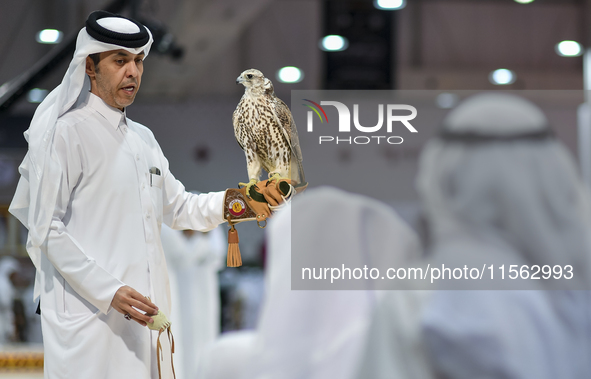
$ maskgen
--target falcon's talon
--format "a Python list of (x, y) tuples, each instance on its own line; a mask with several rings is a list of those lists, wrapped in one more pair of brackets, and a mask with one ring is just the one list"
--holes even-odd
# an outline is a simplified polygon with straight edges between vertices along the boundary
[(274, 173), (269, 175), (269, 179), (267, 183), (267, 184), (273, 181), (279, 182), (281, 180), (285, 180), (289, 181), (290, 179), (291, 178), (283, 177), (278, 173)]
[(253, 185), (257, 188), (259, 187), (256, 187), (257, 179), (250, 179), (248, 183), (245, 183), (239, 182), (239, 186), (246, 187), (246, 195), (250, 198), (249, 192), (250, 194), (250, 189)]

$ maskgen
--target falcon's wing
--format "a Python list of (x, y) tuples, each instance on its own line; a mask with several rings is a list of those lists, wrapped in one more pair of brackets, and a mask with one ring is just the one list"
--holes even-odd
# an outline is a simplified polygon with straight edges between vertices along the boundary
[(279, 121), (280, 128), (290, 147), (292, 155), (296, 158), (299, 170), (301, 180), (305, 183), (305, 178), (302, 163), (303, 159), (300, 147), (296, 125), (290, 110), (286, 104), (282, 100), (275, 96), (276, 105), (275, 108), (275, 113)]
[(275, 111), (280, 123), (281, 130), (285, 137), (288, 142), (293, 154), (299, 162), (303, 162), (296, 125), (290, 110), (286, 104), (279, 98), (275, 97), (276, 103)]
[(233, 123), (235, 139), (243, 151), (245, 150), (244, 146), (243, 146), (238, 138), (238, 134), (237, 130), (240, 128), (245, 127), (242, 125), (241, 127), (241, 121), (240, 119), (241, 113), (238, 108), (241, 105), (239, 104), (237, 108), (233, 113), (232, 121)]

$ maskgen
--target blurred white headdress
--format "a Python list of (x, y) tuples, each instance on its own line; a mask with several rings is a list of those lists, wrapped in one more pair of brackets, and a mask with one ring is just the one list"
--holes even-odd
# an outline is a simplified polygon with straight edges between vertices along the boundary
[[(446, 241), (479, 240), (481, 246), (494, 246), (532, 265), (573, 265), (575, 272), (575, 280), (582, 286), (586, 285), (579, 281), (589, 279), (591, 246), (589, 235), (591, 228), (591, 211), (588, 191), (582, 182), (569, 152), (553, 135), (546, 118), (539, 108), (527, 100), (513, 95), (484, 93), (468, 99), (450, 113), (444, 121), (440, 137), (429, 142), (421, 155), (417, 187), (426, 212), (434, 244), (440, 245)], [(455, 249), (459, 257), (461, 249)], [(569, 285), (576, 286), (574, 279)]]

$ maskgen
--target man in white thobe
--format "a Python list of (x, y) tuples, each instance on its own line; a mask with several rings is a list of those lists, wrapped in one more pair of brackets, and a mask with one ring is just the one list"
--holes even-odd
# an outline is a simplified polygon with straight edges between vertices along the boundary
[[(45, 378), (134, 378), (157, 378), (159, 374), (156, 351), (157, 333), (145, 327), (157, 310), (170, 315), (170, 292), (166, 265), (160, 241), (160, 227), (163, 222), (176, 229), (211, 230), (223, 222), (224, 192), (195, 195), (187, 192), (169, 171), (169, 165), (151, 131), (126, 117), (125, 107), (132, 103), (140, 86), (144, 60), (152, 42), (151, 34), (144, 26), (134, 21), (102, 11), (92, 13), (78, 36), (76, 52), (62, 83), (39, 105), (26, 136), (30, 148), (20, 168), (21, 178), (10, 209), (29, 229), (27, 249), (37, 269), (35, 297), (40, 296), (40, 304), (45, 356)], [(172, 378), (168, 340), (162, 336), (164, 362), (162, 378)]]

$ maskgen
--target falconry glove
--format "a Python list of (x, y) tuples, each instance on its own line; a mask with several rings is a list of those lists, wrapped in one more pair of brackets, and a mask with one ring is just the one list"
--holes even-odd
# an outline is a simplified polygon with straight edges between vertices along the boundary
[(232, 228), (228, 232), (228, 248), (227, 267), (237, 267), (242, 265), (241, 257), (238, 246), (239, 241), (237, 232), (235, 228), (235, 224), (246, 221), (256, 221), (260, 228), (265, 228), (267, 220), (274, 211), (282, 207), (291, 200), (294, 194), (298, 192), (290, 180), (281, 180), (269, 179), (257, 183), (251, 187), (248, 195), (246, 192), (247, 188), (231, 189), (226, 190), (224, 202), (224, 217)]
[(294, 182), (290, 180), (281, 179), (279, 180), (267, 180), (260, 183), (265, 183), (265, 187), (260, 190), (271, 211), (274, 212), (286, 206), (292, 199), (295, 194), (302, 191), (303, 187), (294, 187)]

